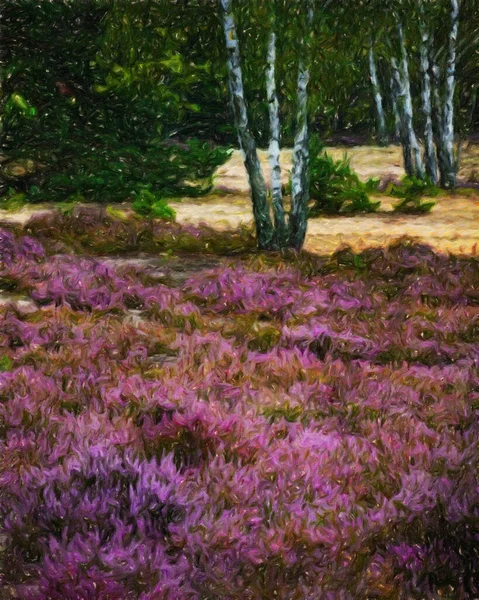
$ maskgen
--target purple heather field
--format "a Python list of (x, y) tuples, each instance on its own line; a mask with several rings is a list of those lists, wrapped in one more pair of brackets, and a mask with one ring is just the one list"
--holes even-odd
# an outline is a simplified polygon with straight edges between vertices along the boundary
[[(10, 301), (0, 307), (0, 581), (3, 597), (30, 600), (215, 600), (402, 600), (471, 599), (479, 597), (479, 260), (442, 255), (407, 241), (357, 254), (346, 248), (328, 257), (238, 254), (214, 260), (219, 242), (208, 230), (132, 218), (123, 220), (101, 211), (75, 209), (72, 215), (35, 216), (26, 226), (0, 229), (0, 286)], [(226, 241), (231, 252), (251, 243), (239, 232)], [(142, 261), (113, 260), (119, 248), (148, 258)], [(152, 259), (171, 246), (179, 250), (159, 267)], [(211, 265), (195, 268), (193, 260), (210, 252)], [(183, 263), (193, 266), (181, 274), (175, 266)]]

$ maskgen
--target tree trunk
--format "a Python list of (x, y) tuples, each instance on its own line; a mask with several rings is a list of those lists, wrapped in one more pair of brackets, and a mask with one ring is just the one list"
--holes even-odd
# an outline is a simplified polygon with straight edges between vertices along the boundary
[(382, 97), (378, 79), (374, 55), (373, 40), (371, 36), (369, 50), (369, 59), (370, 79), (372, 84), (376, 106), (377, 124), (377, 136), (379, 144), (383, 145), (387, 144), (387, 134), (385, 118), (384, 114)]
[(459, 22), (459, 0), (451, 0), (451, 29), (449, 39), (449, 44), (448, 57), (446, 65), (446, 87), (444, 107), (443, 128), (443, 141), (446, 163), (446, 172), (442, 175), (443, 182), (445, 187), (454, 187), (456, 183), (456, 163), (454, 155), (454, 103), (455, 81), (456, 59), (456, 50)]
[(409, 176), (414, 176), (415, 173), (412, 156), (412, 149), (410, 143), (410, 138), (407, 131), (405, 112), (405, 102), (404, 91), (398, 65), (395, 57), (391, 56), (391, 63), (394, 93), (397, 105), (399, 120), (399, 135), (402, 148), (405, 173)]
[(249, 127), (240, 60), (239, 44), (237, 36), (234, 17), (232, 9), (232, 0), (220, 0), (222, 11), (223, 25), (226, 42), (227, 58), (227, 67), (229, 82), (229, 88), (232, 95), (234, 114), (240, 148), (243, 153), (245, 167), (248, 175), (251, 192), (252, 204), (257, 236), (258, 248), (263, 249), (273, 249), (275, 246), (273, 225), (271, 219), (267, 197), (267, 191), (257, 152), (256, 143)]
[(396, 93), (394, 77), (392, 75), (390, 81), (391, 99), (394, 118), (394, 142), (400, 142), (401, 136), (400, 131), (401, 123), (400, 116), (398, 108), (397, 93)]
[(471, 107), (469, 121), (469, 125), (470, 129), (473, 129), (475, 122), (474, 124), (475, 118), (475, 114), (477, 103), (477, 87), (474, 87), (472, 91), (471, 98)]
[(292, 186), (290, 222), (290, 245), (294, 248), (299, 250), (302, 246), (306, 236), (309, 193), (309, 149), (308, 106), (308, 86), (310, 74), (311, 33), (313, 16), (312, 0), (308, 0), (307, 25), (303, 46), (303, 53), (299, 61), (297, 85), (297, 119), (293, 153)]
[(412, 154), (414, 175), (419, 178), (424, 178), (424, 169), (422, 161), (421, 152), (414, 129), (413, 122), (413, 109), (410, 85), (408, 61), (407, 52), (402, 25), (398, 22), (397, 27), (401, 50), (401, 76), (404, 99), (404, 122), (405, 132), (408, 138)]
[(472, 130), (474, 126), (475, 114), (477, 103), (477, 94), (478, 88), (474, 86), (471, 96), (471, 106), (469, 122), (469, 126)]
[(433, 82), (433, 123), (435, 131), (436, 146), (437, 150), (437, 155), (441, 187), (445, 187), (445, 175), (448, 169), (448, 162), (445, 150), (444, 142), (443, 123), (443, 109), (440, 92), (441, 85), (440, 78), (440, 71), (437, 64), (433, 64), (431, 71)]
[(421, 66), (422, 82), (422, 102), (425, 119), (424, 140), (424, 147), (425, 165), (426, 173), (433, 183), (436, 184), (438, 180), (437, 171), (437, 164), (433, 132), (431, 102), (431, 83), (429, 71), (429, 51), (430, 43), (428, 31), (421, 14), (420, 28), (421, 32), (420, 62)]
[(288, 230), (286, 221), (282, 195), (280, 156), (280, 130), (279, 105), (276, 88), (275, 74), (276, 54), (276, 35), (274, 30), (275, 20), (273, 15), (272, 22), (272, 28), (269, 36), (268, 45), (266, 75), (266, 84), (270, 129), (269, 159), (271, 170), (271, 195), (277, 243), (280, 247), (287, 245), (288, 240)]

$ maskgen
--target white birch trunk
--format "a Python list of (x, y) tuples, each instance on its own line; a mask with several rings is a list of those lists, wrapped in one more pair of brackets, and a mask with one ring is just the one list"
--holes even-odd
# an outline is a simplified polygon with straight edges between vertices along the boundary
[(413, 119), (413, 109), (410, 84), (408, 61), (407, 52), (402, 25), (399, 22), (397, 26), (401, 49), (401, 78), (405, 103), (404, 101), (405, 132), (408, 137), (413, 157), (414, 173), (417, 178), (424, 178), (424, 169), (422, 161), (421, 150), (414, 130)]
[(429, 72), (429, 56), (430, 44), (429, 33), (425, 24), (422, 18), (422, 5), (420, 5), (421, 11), (421, 17), (420, 26), (421, 36), (420, 59), (422, 79), (422, 106), (425, 119), (424, 140), (424, 147), (425, 165), (426, 173), (433, 183), (436, 184), (438, 180), (437, 171), (437, 163), (434, 142), (432, 119), (431, 98), (431, 82)]
[(412, 150), (407, 129), (405, 109), (405, 94), (400, 71), (396, 59), (393, 55), (391, 58), (391, 64), (394, 95), (396, 99), (399, 119), (399, 135), (403, 153), (404, 168), (407, 175), (412, 177), (415, 173), (412, 156)]
[(297, 85), (297, 120), (293, 151), (292, 185), (290, 223), (290, 242), (293, 247), (299, 250), (302, 246), (306, 235), (309, 194), (309, 135), (307, 106), (308, 102), (308, 86), (310, 75), (309, 67), (310, 63), (310, 40), (313, 16), (312, 0), (308, 1), (307, 27), (303, 48), (303, 53), (299, 61)]
[(380, 144), (387, 144), (387, 134), (385, 118), (384, 114), (382, 96), (378, 79), (374, 55), (373, 40), (371, 36), (369, 50), (369, 62), (370, 78), (373, 89), (375, 103), (376, 107), (378, 134), (378, 140)]
[(257, 153), (256, 142), (249, 128), (246, 102), (244, 96), (244, 90), (241, 67), (239, 45), (232, 6), (232, 0), (220, 0), (227, 53), (227, 66), (229, 82), (229, 88), (232, 95), (236, 128), (240, 147), (243, 153), (245, 167), (248, 175), (251, 192), (254, 219), (256, 228), (258, 245), (260, 249), (271, 249), (274, 245), (274, 232), (268, 205), (266, 187), (259, 159)]
[(459, 23), (459, 0), (451, 0), (451, 27), (449, 39), (449, 44), (448, 57), (446, 65), (446, 85), (443, 122), (443, 142), (445, 156), (447, 163), (447, 172), (443, 175), (445, 187), (454, 187), (456, 182), (456, 162), (454, 156), (454, 103), (455, 81), (456, 59), (456, 51)]
[(440, 70), (438, 65), (434, 63), (431, 70), (433, 86), (432, 87), (433, 109), (433, 123), (435, 130), (435, 137), (436, 143), (438, 164), (440, 177), (440, 185), (444, 187), (445, 185), (445, 175), (448, 169), (447, 165), (448, 163), (447, 157), (445, 152), (443, 126), (443, 106), (440, 91), (441, 86), (440, 77)]
[(395, 81), (392, 75), (390, 81), (391, 99), (394, 118), (394, 140), (399, 143), (401, 135), (400, 132), (401, 123), (399, 111), (398, 106), (397, 95), (395, 87)]
[(277, 95), (275, 75), (276, 55), (276, 35), (274, 29), (275, 20), (273, 16), (272, 23), (272, 28), (269, 36), (268, 45), (266, 73), (266, 86), (270, 128), (269, 159), (271, 170), (271, 195), (277, 240), (280, 246), (286, 245), (288, 234), (282, 195), (282, 191), (280, 157), (280, 129), (279, 104)]

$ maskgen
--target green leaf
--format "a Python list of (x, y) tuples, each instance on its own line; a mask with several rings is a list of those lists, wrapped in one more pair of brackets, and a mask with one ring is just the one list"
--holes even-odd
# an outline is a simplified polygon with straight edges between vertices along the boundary
[(171, 58), (164, 60), (161, 61), (161, 65), (162, 64), (175, 73), (181, 73), (183, 69), (183, 62), (180, 55), (178, 54), (174, 54)]

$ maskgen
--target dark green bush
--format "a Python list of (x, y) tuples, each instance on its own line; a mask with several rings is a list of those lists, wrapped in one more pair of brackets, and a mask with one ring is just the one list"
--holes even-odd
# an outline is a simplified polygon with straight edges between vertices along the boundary
[(366, 182), (362, 182), (356, 173), (351, 168), (349, 159), (345, 156), (342, 160), (335, 160), (324, 151), (324, 147), (319, 140), (313, 138), (311, 143), (310, 152), (310, 197), (312, 204), (310, 211), (310, 216), (316, 216), (320, 214), (337, 214), (341, 213), (374, 212), (379, 208), (380, 202), (372, 202), (368, 196), (378, 190), (379, 179), (370, 179)]
[(26, 202), (91, 201), (104, 203), (121, 202), (135, 197), (145, 187), (151, 188), (152, 193), (165, 197), (184, 195), (198, 196), (211, 190), (213, 170), (225, 161), (229, 155), (228, 151), (198, 140), (190, 140), (185, 144), (148, 143), (142, 146), (127, 145), (112, 136), (105, 139), (96, 139), (92, 145), (87, 139), (72, 139), (63, 141), (62, 148), (67, 158), (53, 152), (45, 162), (42, 170), (33, 171), (17, 181), (13, 180), (9, 182), (14, 191), (24, 191)]
[(167, 205), (167, 200), (159, 197), (146, 188), (140, 190), (132, 204), (133, 210), (142, 216), (146, 216), (168, 220), (174, 219), (175, 215), (175, 211)]
[[(119, 202), (137, 197), (145, 187), (162, 198), (180, 195), (201, 195), (211, 188), (213, 170), (227, 159), (228, 152), (201, 139), (193, 139), (191, 123), (203, 123), (211, 113), (219, 118), (221, 93), (217, 75), (202, 55), (190, 50), (188, 39), (177, 35), (184, 30), (184, 9), (176, 6), (162, 13), (155, 3), (112, 3), (108, 0), (63, 1), (37, 3), (33, 0), (8, 1), (2, 14), (5, 51), (0, 60), (1, 87), (0, 102), (2, 143), (0, 177), (0, 196), (24, 193), (26, 202)], [(212, 130), (202, 126), (195, 129), (195, 135), (211, 138)], [(211, 36), (205, 22), (201, 35)]]
[(401, 185), (390, 184), (387, 191), (391, 196), (401, 199), (394, 207), (394, 211), (407, 214), (425, 214), (430, 212), (436, 203), (434, 202), (423, 202), (422, 197), (437, 197), (440, 192), (440, 188), (436, 186), (428, 179), (423, 180), (412, 177), (406, 176), (402, 181)]

